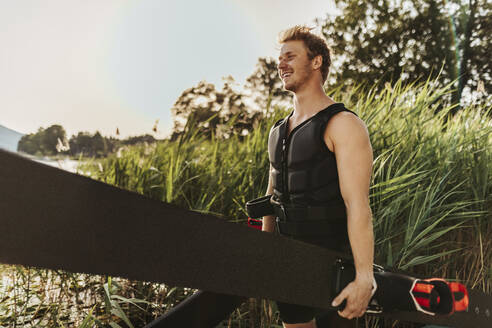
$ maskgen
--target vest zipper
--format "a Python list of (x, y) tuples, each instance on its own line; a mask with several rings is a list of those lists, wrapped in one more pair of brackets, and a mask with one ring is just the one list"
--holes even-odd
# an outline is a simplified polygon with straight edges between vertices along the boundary
[(282, 148), (282, 152), (283, 172), (283, 178), (284, 192), (283, 194), (284, 202), (288, 202), (289, 200), (289, 194), (288, 183), (287, 178), (288, 180), (287, 163), (287, 150), (286, 139), (284, 135)]
[(332, 108), (331, 113), (338, 107), (343, 105), (343, 103), (335, 103), (331, 105), (320, 111), (311, 117), (305, 120), (298, 125), (288, 134), (289, 124), (288, 122), (293, 112), (292, 112), (287, 116), (285, 124), (285, 131), (282, 140), (282, 160), (283, 172), (282, 176), (283, 184), (283, 201), (288, 204), (290, 197), (288, 186), (288, 167), (287, 162), (288, 146), (292, 135), (299, 129), (312, 120), (321, 113), (326, 111), (330, 108)]

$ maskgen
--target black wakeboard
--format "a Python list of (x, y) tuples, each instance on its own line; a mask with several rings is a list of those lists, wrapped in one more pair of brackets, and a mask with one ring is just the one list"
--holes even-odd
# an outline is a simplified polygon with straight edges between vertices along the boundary
[[(450, 319), (452, 315), (460, 312), (467, 311), (469, 303), (468, 291), (464, 285), (438, 278), (424, 279), (418, 279), (402, 273), (397, 273), (386, 270), (380, 266), (374, 265), (374, 273), (377, 286), (366, 312), (373, 315), (388, 316), (399, 320), (403, 315), (407, 321), (426, 323), (450, 323), (445, 319)], [(147, 325), (146, 328), (180, 327), (180, 325), (193, 328), (208, 327), (214, 327), (227, 317), (233, 310), (247, 299), (232, 295), (220, 294), (204, 291), (199, 291), (153, 322)], [(339, 260), (335, 262), (331, 284), (333, 293), (337, 294), (355, 278), (355, 269), (352, 261)], [(318, 318), (322, 317), (324, 309), (318, 309)], [(325, 328), (322, 318), (318, 324), (319, 328)], [(463, 321), (458, 327), (465, 327), (467, 323)], [(336, 309), (342, 311), (345, 302)], [(490, 296), (488, 301), (484, 300), (483, 304), (490, 304)], [(453, 319), (453, 327), (458, 323)], [(476, 304), (478, 299), (474, 297)], [(487, 307), (482, 310), (487, 311)]]
[[(179, 208), (135, 193), (33, 161), (0, 149), (0, 262), (94, 274), (102, 274), (200, 289), (222, 294), (273, 299), (284, 302), (329, 309), (334, 293), (331, 282), (334, 271), (334, 261), (345, 258), (342, 254), (273, 234), (260, 232), (213, 216)], [(470, 321), (476, 322), (475, 327), (489, 327), (490, 320), (482, 306), (492, 307), (489, 296), (476, 297), (470, 292), (470, 303), (480, 299), (480, 311), (459, 312), (450, 317), (435, 318), (426, 322), (467, 328)]]

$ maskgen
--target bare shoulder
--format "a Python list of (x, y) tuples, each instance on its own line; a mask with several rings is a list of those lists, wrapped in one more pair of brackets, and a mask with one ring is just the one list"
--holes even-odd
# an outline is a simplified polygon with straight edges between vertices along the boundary
[(345, 144), (349, 142), (360, 142), (364, 143), (369, 142), (369, 135), (367, 127), (364, 121), (352, 113), (346, 111), (342, 111), (334, 115), (327, 124), (324, 134), (324, 139), (327, 146), (331, 151), (335, 150), (337, 144)]

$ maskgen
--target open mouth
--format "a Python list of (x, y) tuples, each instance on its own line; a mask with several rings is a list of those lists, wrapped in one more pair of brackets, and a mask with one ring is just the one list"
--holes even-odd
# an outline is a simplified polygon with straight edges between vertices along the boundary
[(285, 79), (291, 76), (292, 74), (292, 72), (286, 72), (281, 75), (282, 79)]

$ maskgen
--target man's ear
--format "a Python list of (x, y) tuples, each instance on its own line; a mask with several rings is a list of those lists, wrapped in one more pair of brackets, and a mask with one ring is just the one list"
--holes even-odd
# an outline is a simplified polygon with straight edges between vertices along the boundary
[(317, 69), (321, 67), (322, 63), (322, 56), (320, 55), (318, 55), (313, 58), (312, 65), (313, 69)]

